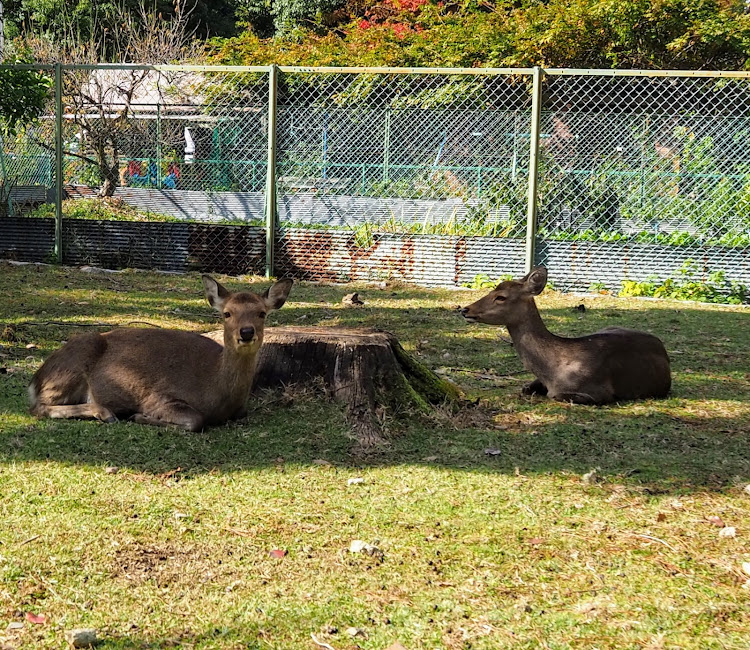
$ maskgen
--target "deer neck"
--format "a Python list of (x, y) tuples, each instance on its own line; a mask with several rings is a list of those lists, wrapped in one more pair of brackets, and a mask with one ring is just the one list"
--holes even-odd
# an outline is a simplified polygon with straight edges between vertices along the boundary
[(242, 405), (246, 400), (252, 385), (257, 359), (257, 350), (251, 351), (238, 352), (225, 342), (219, 364), (216, 388), (225, 395), (228, 403), (234, 405)]
[(560, 361), (560, 339), (546, 328), (535, 304), (532, 303), (523, 318), (506, 326), (516, 350), (525, 368), (541, 379), (549, 375), (556, 368)]

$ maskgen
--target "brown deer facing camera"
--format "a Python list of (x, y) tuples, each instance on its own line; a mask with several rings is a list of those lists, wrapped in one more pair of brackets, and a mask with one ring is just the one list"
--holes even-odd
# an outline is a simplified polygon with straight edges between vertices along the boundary
[(465, 319), (474, 322), (506, 326), (525, 368), (533, 373), (536, 379), (522, 389), (524, 394), (548, 395), (551, 399), (586, 404), (598, 404), (666, 396), (671, 388), (670, 362), (664, 346), (660, 339), (648, 333), (619, 327), (609, 327), (583, 337), (567, 338), (554, 335), (545, 326), (535, 304), (534, 296), (540, 294), (547, 282), (547, 270), (543, 267), (535, 267), (529, 274), (518, 280), (504, 281), (486, 296), (461, 310)]
[(109, 422), (131, 417), (138, 423), (162, 426), (178, 426), (193, 432), (244, 415), (246, 402), (252, 384), (258, 352), (262, 343), (267, 312), (282, 307), (293, 284), (289, 279), (280, 280), (262, 295), (249, 292), (230, 292), (210, 276), (204, 275), (203, 282), (208, 302), (224, 316), (224, 346), (197, 333), (164, 329), (122, 328), (101, 334), (91, 333), (75, 337), (49, 357), (33, 377), (29, 390), (31, 414), (41, 417), (62, 418), (92, 418)]

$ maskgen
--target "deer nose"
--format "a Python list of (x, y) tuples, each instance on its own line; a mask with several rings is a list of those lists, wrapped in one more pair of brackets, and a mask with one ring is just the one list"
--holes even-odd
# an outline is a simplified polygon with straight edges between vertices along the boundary
[(239, 332), (240, 338), (243, 342), (249, 342), (253, 340), (255, 336), (255, 327), (251, 326), (241, 328)]
[(460, 309), (460, 313), (465, 316), (466, 316), (469, 310), (469, 308), (468, 307), (464, 307)]

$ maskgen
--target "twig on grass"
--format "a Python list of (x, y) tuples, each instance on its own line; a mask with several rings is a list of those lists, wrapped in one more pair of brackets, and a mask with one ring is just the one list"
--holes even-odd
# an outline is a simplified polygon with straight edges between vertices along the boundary
[(40, 538), (41, 537), (40, 533), (25, 540), (19, 544), (19, 546), (23, 546), (32, 542)]
[[(57, 326), (80, 327), (115, 327), (116, 325), (112, 323), (99, 322), (89, 323), (70, 322), (64, 321), (44, 321), (40, 322), (28, 321), (18, 323), (19, 326)], [(137, 321), (128, 321), (126, 325), (147, 325), (156, 328), (160, 328), (163, 326), (145, 321)]]
[(649, 535), (644, 534), (628, 533), (630, 536), (644, 539), (657, 542), (665, 546), (671, 550), (676, 553), (680, 553), (680, 551), (665, 541), (659, 538)]
[(328, 650), (336, 650), (332, 646), (327, 643), (319, 641), (313, 633), (311, 633), (311, 637), (314, 643), (320, 647), (325, 648)]

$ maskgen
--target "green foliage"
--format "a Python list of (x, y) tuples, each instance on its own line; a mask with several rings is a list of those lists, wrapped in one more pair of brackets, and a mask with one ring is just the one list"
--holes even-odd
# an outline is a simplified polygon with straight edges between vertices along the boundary
[[(268, 0), (251, 0), (241, 4), (243, 14), (257, 32), (212, 44), (217, 62), (253, 64), (421, 66), (475, 67), (544, 65), (549, 67), (727, 69), (746, 68), (750, 46), (750, 19), (740, 3), (726, 3), (713, 0), (697, 3), (690, 0), (666, 0), (656, 4), (642, 0), (621, 3), (586, 0), (514, 3), (508, 1), (447, 3), (418, 0), (384, 0), (378, 3), (350, 3), (338, 12), (335, 1), (318, 6), (306, 0), (288, 0), (281, 4)], [(271, 36), (270, 22), (274, 23), (277, 40), (262, 40), (259, 36)]]
[(750, 302), (750, 291), (746, 285), (736, 282), (727, 281), (725, 271), (710, 271), (702, 268), (692, 260), (687, 260), (683, 265), (674, 275), (661, 282), (655, 278), (640, 282), (627, 280), (622, 283), (622, 289), (619, 295), (623, 296), (664, 298), (682, 300), (689, 300), (712, 303), (741, 304)]
[[(4, 137), (13, 137), (19, 128), (32, 122), (39, 117), (47, 101), (52, 80), (43, 72), (3, 67), (0, 70), (0, 131)], [(18, 64), (27, 62), (22, 56), (15, 56), (5, 60), (5, 63)]]
[[(169, 19), (175, 12), (175, 3), (171, 0), (65, 0), (6, 0), (3, 5), (7, 36), (14, 37), (31, 35), (70, 45), (100, 39), (118, 29), (118, 20), (123, 9), (134, 15), (140, 14), (142, 8)], [(236, 34), (234, 12), (235, 0), (183, 0), (180, 4), (181, 10), (189, 13), (189, 29), (195, 30), (197, 36), (202, 38), (207, 35), (230, 36)]]
[(470, 283), (465, 283), (461, 285), (467, 288), (476, 290), (483, 289), (493, 289), (500, 283), (507, 280), (512, 280), (513, 276), (510, 274), (505, 274), (496, 280), (492, 280), (487, 274), (481, 273), (483, 274), (477, 274)]
[[(96, 198), (92, 199), (84, 199), (68, 200), (63, 202), (63, 218), (105, 221), (127, 221), (176, 222), (181, 220), (171, 216), (137, 210), (120, 199), (116, 198)], [(54, 204), (46, 203), (32, 211), (29, 216), (35, 218), (54, 218), (55, 214)]]
[(293, 37), (297, 29), (306, 28), (323, 23), (334, 11), (340, 8), (345, 4), (345, 0), (236, 0), (236, 15), (240, 21), (253, 27), (255, 31), (263, 36), (282, 36)]

